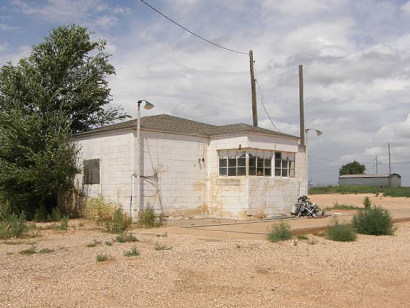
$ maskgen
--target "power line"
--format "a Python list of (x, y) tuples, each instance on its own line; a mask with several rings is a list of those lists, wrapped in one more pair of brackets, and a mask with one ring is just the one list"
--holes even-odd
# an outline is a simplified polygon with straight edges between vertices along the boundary
[(162, 16), (168, 20), (186, 31), (204, 41), (215, 46), (223, 49), (228, 51), (240, 54), (248, 55), (248, 53), (246, 52), (238, 51), (233, 49), (227, 48), (223, 46), (209, 40), (199, 35), (188, 29), (172, 19), (167, 16), (163, 13), (158, 10), (145, 1), (144, 0), (140, 0), (140, 2), (141, 2)]
[[(260, 94), (260, 101), (263, 108), (267, 116), (275, 129), (280, 133), (282, 132), (277, 128), (277, 127), (271, 118), (264, 104), (264, 96), (261, 88), (257, 78), (255, 78), (255, 82), (257, 83)], [(258, 74), (256, 70), (256, 67), (255, 69), (255, 73)]]

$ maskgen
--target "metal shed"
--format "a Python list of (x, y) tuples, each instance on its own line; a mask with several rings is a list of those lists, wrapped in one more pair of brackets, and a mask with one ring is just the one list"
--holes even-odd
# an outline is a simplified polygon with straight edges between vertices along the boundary
[(401, 187), (401, 175), (394, 173), (389, 176), (389, 174), (375, 174), (371, 175), (363, 174), (345, 175), (339, 176), (339, 185), (344, 186), (368, 186), (397, 187)]

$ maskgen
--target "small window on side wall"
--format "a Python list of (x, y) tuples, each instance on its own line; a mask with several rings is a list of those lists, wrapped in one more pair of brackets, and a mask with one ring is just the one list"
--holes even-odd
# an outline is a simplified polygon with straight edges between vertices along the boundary
[(91, 159), (89, 160), (85, 160), (83, 164), (84, 170), (84, 176), (83, 183), (86, 184), (100, 184), (100, 159)]

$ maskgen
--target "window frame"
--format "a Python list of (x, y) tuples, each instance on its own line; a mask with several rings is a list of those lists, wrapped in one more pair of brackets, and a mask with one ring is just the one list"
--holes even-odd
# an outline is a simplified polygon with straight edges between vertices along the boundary
[(287, 178), (295, 178), (295, 175), (296, 157), (295, 153), (289, 152), (280, 152), (276, 151), (274, 154), (274, 176), (276, 177)]
[(218, 151), (218, 175), (223, 177), (248, 176), (255, 176), (272, 177), (273, 161), (274, 151), (267, 150), (251, 151), (254, 153), (250, 153), (250, 151), (232, 151), (226, 150), (224, 154)]
[(83, 161), (83, 184), (88, 185), (101, 184), (101, 162), (100, 158), (97, 158), (93, 159), (87, 159)]

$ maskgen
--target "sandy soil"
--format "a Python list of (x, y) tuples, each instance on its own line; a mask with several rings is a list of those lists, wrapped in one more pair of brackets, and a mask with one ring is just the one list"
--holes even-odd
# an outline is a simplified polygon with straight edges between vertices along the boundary
[[(334, 242), (309, 234), (309, 241), (295, 239), (276, 244), (266, 241), (263, 228), (273, 224), (270, 222), (226, 225), (227, 229), (211, 230), (212, 226), (204, 227), (207, 221), (194, 221), (169, 223), (167, 227), (148, 230), (134, 228), (130, 231), (138, 238), (140, 242), (123, 244), (115, 242), (109, 247), (105, 242), (111, 242), (114, 236), (95, 229), (93, 222), (71, 221), (69, 231), (42, 230), (35, 238), (0, 242), (0, 307), (256, 307), (409, 307), (410, 298), (410, 222), (398, 223), (396, 235), (379, 237), (359, 235), (357, 242), (345, 243)], [(326, 219), (316, 220), (303, 219), (289, 221), (293, 229), (314, 225), (318, 226), (327, 224)], [(125, 257), (124, 252), (135, 246), (141, 254), (137, 257)], [(34, 244), (37, 254), (21, 256), (20, 251), (30, 247)], [(382, 206), (401, 209), (409, 202), (387, 204), (384, 199)], [(96, 263), (96, 256), (103, 253), (111, 255), (113, 259)], [(154, 250), (157, 244), (165, 246), (170, 250)], [(95, 240), (101, 243), (94, 247), (86, 247)], [(53, 249), (48, 253), (38, 253), (43, 248)], [(231, 228), (245, 232), (230, 232)], [(344, 200), (340, 199), (339, 203), (351, 203)]]

